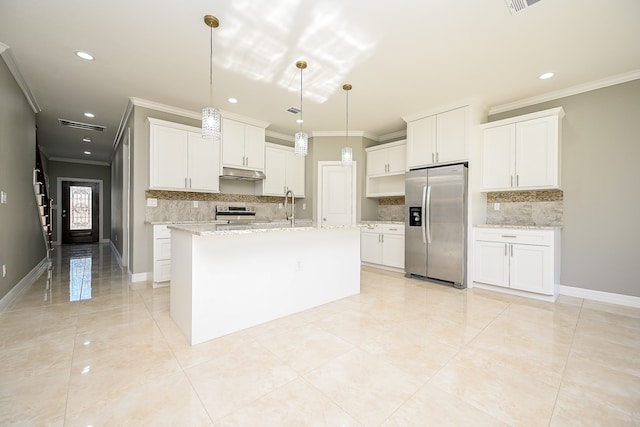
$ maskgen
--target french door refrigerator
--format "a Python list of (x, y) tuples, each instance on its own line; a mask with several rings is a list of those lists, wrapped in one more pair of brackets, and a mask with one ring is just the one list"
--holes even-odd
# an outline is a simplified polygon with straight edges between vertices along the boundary
[(405, 276), (436, 280), (447, 283), (459, 288), (466, 288), (467, 194), (467, 182), (468, 168), (467, 163), (412, 170), (406, 173), (405, 188)]

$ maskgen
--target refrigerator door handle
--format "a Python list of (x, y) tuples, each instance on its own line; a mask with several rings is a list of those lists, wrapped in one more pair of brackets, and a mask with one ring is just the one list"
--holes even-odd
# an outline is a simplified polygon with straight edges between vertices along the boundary
[(422, 196), (422, 201), (421, 208), (422, 206), (421, 212), (422, 210), (421, 227), (421, 232), (423, 243), (425, 244), (427, 243), (426, 230), (426, 202), (427, 186), (423, 187)]
[(431, 186), (427, 186), (426, 197), (426, 210), (425, 208), (426, 216), (426, 237), (427, 243), (431, 243), (432, 242), (431, 231), (431, 219), (430, 221), (431, 214), (430, 209), (431, 211)]

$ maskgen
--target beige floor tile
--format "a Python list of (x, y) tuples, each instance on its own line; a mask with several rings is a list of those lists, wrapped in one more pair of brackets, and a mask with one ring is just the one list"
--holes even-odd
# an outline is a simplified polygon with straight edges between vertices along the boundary
[(152, 380), (131, 382), (122, 387), (118, 387), (115, 392), (105, 393), (101, 390), (96, 390), (93, 395), (82, 401), (70, 400), (67, 410), (65, 425), (76, 426), (102, 425), (117, 426), (214, 426), (206, 411), (185, 375), (180, 372), (165, 375)]
[(359, 422), (366, 426), (378, 426), (417, 391), (423, 382), (409, 375), (378, 357), (373, 356), (359, 349), (354, 350), (327, 363), (305, 375), (306, 379), (346, 411)]
[(425, 426), (456, 426), (465, 427), (469, 426), (480, 427), (499, 427), (508, 425), (469, 404), (453, 395), (452, 395), (428, 383), (413, 396), (396, 411), (387, 421), (382, 424), (383, 427), (404, 427), (420, 425)]
[(490, 355), (472, 351), (462, 351), (430, 380), (430, 384), (483, 411), (510, 425), (535, 426), (546, 426), (551, 418), (558, 389), (535, 377), (517, 365), (506, 365), (500, 361), (494, 360)]
[(419, 380), (425, 382), (440, 369), (459, 351), (459, 347), (454, 347), (434, 340), (425, 334), (416, 333), (401, 326), (364, 341), (359, 347), (373, 356), (378, 357)]
[(333, 426), (348, 427), (361, 425), (327, 397), (303, 379), (299, 378), (269, 393), (216, 422), (216, 427), (250, 426), (273, 427), (316, 427)]
[(372, 314), (363, 311), (349, 310), (330, 315), (316, 322), (315, 325), (332, 334), (354, 345), (358, 345), (368, 339), (389, 331), (393, 325), (376, 319)]
[(640, 309), (636, 307), (623, 306), (616, 304), (612, 304), (598, 301), (590, 300), (585, 299), (582, 307), (589, 310), (601, 311), (602, 312), (625, 316), (640, 319)]
[(261, 343), (281, 360), (299, 373), (305, 373), (325, 363), (354, 349), (354, 345), (311, 324), (303, 326), (276, 336)]
[(296, 372), (278, 359), (268, 350), (255, 341), (238, 351), (224, 353), (209, 361), (192, 367), (185, 370), (194, 389), (203, 403), (210, 417), (215, 420), (225, 416), (247, 404), (259, 398), (294, 379), (298, 376)]

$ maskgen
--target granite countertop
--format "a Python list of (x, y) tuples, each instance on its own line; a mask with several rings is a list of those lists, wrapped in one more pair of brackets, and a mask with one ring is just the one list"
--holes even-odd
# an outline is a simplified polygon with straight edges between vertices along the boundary
[(370, 224), (383, 224), (400, 225), (404, 225), (406, 224), (402, 221), (394, 221), (374, 220), (363, 220), (362, 219), (361, 224), (365, 225)]
[(562, 228), (561, 226), (550, 226), (528, 225), (523, 225), (501, 224), (474, 224), (474, 227), (481, 228), (490, 228), (513, 229), (521, 229), (544, 230), (550, 230)]
[(307, 220), (302, 220), (292, 227), (289, 223), (275, 222), (252, 223), (244, 224), (179, 224), (169, 225), (169, 229), (186, 232), (194, 235), (203, 236), (263, 233), (276, 232), (288, 232), (318, 230), (318, 231), (345, 228), (360, 227), (359, 225), (333, 226), (319, 227), (315, 224)]
[[(199, 225), (222, 224), (228, 224), (229, 221), (225, 220), (208, 220), (204, 221), (198, 220), (160, 220), (158, 221), (145, 221), (145, 224), (156, 225), (178, 225), (182, 224), (189, 225)], [(260, 219), (258, 218), (251, 222), (253, 224), (287, 224), (290, 222), (285, 219)], [(309, 224), (313, 221), (310, 219), (298, 219), (295, 223), (307, 223)]]

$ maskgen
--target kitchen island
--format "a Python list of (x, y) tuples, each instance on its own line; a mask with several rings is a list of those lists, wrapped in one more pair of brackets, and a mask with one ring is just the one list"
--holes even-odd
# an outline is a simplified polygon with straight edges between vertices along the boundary
[(318, 228), (310, 225), (296, 226), (266, 223), (251, 225), (172, 225), (172, 275), (170, 295), (171, 316), (188, 340), (193, 345), (352, 295), (360, 293), (360, 228), (356, 226)]

